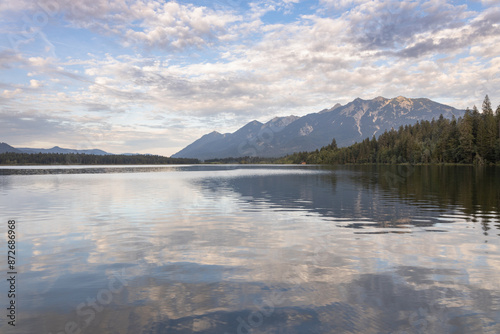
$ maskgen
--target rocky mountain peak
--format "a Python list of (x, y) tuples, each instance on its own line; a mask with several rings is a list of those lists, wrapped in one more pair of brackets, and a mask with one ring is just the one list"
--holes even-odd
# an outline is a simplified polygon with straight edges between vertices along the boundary
[(450, 119), (452, 115), (461, 116), (464, 111), (426, 99), (413, 99), (400, 96), (390, 99), (380, 96), (370, 100), (364, 100), (359, 97), (345, 105), (335, 104), (332, 108), (300, 117), (294, 116), (276, 117), (264, 124), (257, 121), (252, 121), (233, 133), (224, 135), (209, 141), (200, 139), (172, 156), (177, 157), (205, 159), (235, 157), (249, 155), (265, 157), (277, 157), (301, 151), (313, 151), (331, 143), (334, 137), (339, 147), (350, 145), (357, 141), (376, 136), (392, 128), (397, 128), (402, 125), (413, 124), (420, 120), (431, 120), (442, 115)]

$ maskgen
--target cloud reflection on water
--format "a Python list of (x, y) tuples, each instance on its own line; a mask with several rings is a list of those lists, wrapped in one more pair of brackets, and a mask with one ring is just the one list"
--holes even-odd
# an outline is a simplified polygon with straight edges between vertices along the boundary
[[(85, 333), (236, 333), (250, 326), (252, 333), (405, 333), (463, 333), (499, 331), (500, 287), (495, 278), (500, 275), (500, 252), (497, 235), (483, 232), (498, 224), (498, 211), (490, 211), (487, 222), (478, 222), (495, 203), (471, 192), (479, 205), (475, 213), (458, 194), (443, 191), (434, 183), (420, 187), (430, 179), (447, 179), (443, 171), (420, 170), (396, 186), (384, 183), (383, 170), (343, 168), (333, 170), (313, 167), (195, 167), (191, 169), (143, 173), (29, 175), (2, 176), (2, 195), (9, 200), (1, 207), (8, 214), (21, 215), (24, 258), (21, 263), (23, 282), (21, 331), (59, 332), (69, 320), (84, 326), (85, 319), (77, 314), (76, 307), (106, 287), (116, 271), (121, 272), (129, 284), (97, 313)], [(476, 179), (475, 192), (494, 193), (498, 179), (484, 175), (489, 182)], [(260, 307), (271, 303), (272, 307), (263, 312)], [(456, 180), (469, 180), (460, 177), (453, 171)], [(384, 234), (377, 232), (406, 232)]]

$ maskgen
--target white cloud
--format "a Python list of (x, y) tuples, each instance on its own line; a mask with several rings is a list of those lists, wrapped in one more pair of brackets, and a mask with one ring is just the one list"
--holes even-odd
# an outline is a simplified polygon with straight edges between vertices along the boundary
[(25, 0), (19, 0), (17, 1), (4, 1), (0, 2), (0, 13), (4, 12), (5, 13), (17, 12), (25, 10), (35, 9), (36, 7), (36, 3), (31, 1)]
[(154, 6), (146, 6), (143, 4), (136, 4), (132, 9), (136, 18), (141, 21), (136, 27), (128, 27), (124, 29), (124, 42), (128, 45), (132, 45), (141, 44), (152, 48), (173, 49), (177, 49), (181, 50), (189, 47), (203, 47), (208, 46), (216, 42), (220, 39), (224, 39), (227, 34), (227, 26), (232, 23), (239, 20), (240, 18), (231, 14), (212, 10), (205, 7), (196, 7), (192, 5), (184, 5), (174, 2), (161, 3)]
[(43, 85), (40, 81), (32, 79), (31, 81), (30, 79), (30, 87), (36, 89), (42, 87)]
[(328, 9), (343, 10), (344, 10), (355, 7), (366, 2), (365, 0), (319, 0), (320, 4), (324, 7)]
[[(205, 47), (222, 40), (227, 39), (229, 25), (241, 19), (240, 17), (230, 13), (173, 1), (166, 2), (153, 0), (145, 1), (105, 0), (78, 1), (62, 0), (40, 0), (35, 6), (31, 1), (21, 0), (15, 4), (0, 6), (0, 12), (25, 10), (30, 13), (25, 17), (42, 18), (47, 22), (58, 15), (64, 15), (64, 19), (73, 27), (86, 29), (100, 33), (116, 36), (127, 46), (143, 46), (171, 50), (179, 50), (192, 47)], [(40, 24), (30, 18), (28, 25), (40, 32)]]
[(489, 6), (494, 5), (500, 5), (500, 0), (481, 0), (481, 2), (485, 5)]
[[(460, 108), (480, 103), (486, 93), (495, 101), (500, 101), (494, 88), (500, 85), (499, 51), (500, 39), (498, 8), (488, 8), (479, 13), (442, 1), (427, 1), (404, 3), (398, 1), (342, 2), (323, 1), (315, 14), (298, 16), (286, 23), (266, 24), (263, 15), (273, 10), (273, 15), (284, 15), (297, 1), (262, 1), (250, 3), (250, 12), (239, 12), (235, 7), (223, 10), (173, 2), (147, 1), (113, 1), (95, 0), (75, 3), (68, 0), (40, 0), (43, 5), (52, 4), (65, 19), (60, 24), (86, 30), (94, 38), (85, 45), (103, 45), (102, 37), (123, 43), (124, 49), (92, 49), (80, 54), (74, 52), (70, 58), (45, 57), (32, 53), (0, 52), (0, 71), (25, 70), (27, 78), (23, 86), (8, 82), (2, 84), (2, 103), (10, 108), (22, 110), (39, 110), (42, 115), (66, 115), (74, 131), (83, 133), (90, 128), (106, 129), (115, 144), (130, 142), (126, 137), (134, 138), (136, 146), (141, 138), (149, 143), (163, 136), (174, 135), (181, 139), (168, 141), (173, 148), (187, 144), (203, 133), (212, 130), (231, 131), (253, 119), (266, 120), (276, 115), (303, 114), (320, 110), (337, 102), (346, 103), (357, 97), (393, 96), (427, 97), (451, 103)], [(325, 5), (336, 5), (337, 15), (329, 15)]]
[(11, 99), (19, 95), (23, 92), (23, 90), (19, 88), (18, 88), (14, 90), (4, 90), (2, 93), (2, 97), (3, 97), (7, 99)]

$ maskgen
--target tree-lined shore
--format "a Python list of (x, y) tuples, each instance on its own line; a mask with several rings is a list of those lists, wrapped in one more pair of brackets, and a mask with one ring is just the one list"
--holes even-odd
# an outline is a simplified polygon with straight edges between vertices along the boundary
[(37, 153), (33, 154), (25, 153), (15, 153), (10, 152), (0, 154), (0, 165), (131, 165), (135, 164), (139, 165), (150, 164), (196, 164), (201, 162), (197, 159), (177, 158), (173, 158), (156, 155), (99, 155), (72, 153), (68, 154), (56, 153)]
[(367, 164), (372, 163), (395, 164), (400, 163), (423, 164), (439, 164), (443, 163), (458, 164), (473, 164), (480, 165), (500, 163), (500, 105), (493, 111), (489, 97), (486, 96), (482, 105), (482, 114), (475, 105), (471, 111), (468, 107), (463, 117), (458, 118), (446, 119), (441, 116), (439, 119), (430, 121), (420, 121), (413, 125), (402, 126), (398, 129), (392, 129), (383, 133), (377, 138), (367, 138), (361, 142), (342, 148), (337, 147), (335, 138), (331, 144), (313, 152), (299, 152), (277, 160), (276, 163), (341, 164)]

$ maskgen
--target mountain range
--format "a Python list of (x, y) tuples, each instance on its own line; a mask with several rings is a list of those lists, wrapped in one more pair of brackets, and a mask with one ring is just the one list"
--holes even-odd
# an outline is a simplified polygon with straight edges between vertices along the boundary
[(87, 149), (83, 150), (71, 149), (62, 148), (58, 146), (49, 149), (29, 148), (15, 148), (6, 143), (1, 142), (0, 145), (0, 153), (6, 153), (10, 152), (15, 153), (57, 153), (61, 154), (76, 153), (84, 154), (103, 155), (112, 155), (112, 154), (99, 149)]
[(338, 147), (351, 145), (368, 137), (380, 135), (385, 131), (422, 120), (438, 119), (441, 115), (446, 118), (463, 116), (464, 111), (450, 106), (438, 103), (426, 98), (408, 98), (400, 96), (391, 99), (380, 97), (369, 100), (365, 100), (358, 98), (344, 105), (337, 104), (330, 108), (300, 117), (294, 116), (276, 117), (265, 123), (254, 120), (245, 125), (233, 133), (220, 134), (217, 130), (203, 136), (172, 156), (176, 158), (195, 158), (203, 160), (233, 157), (253, 156), (268, 157), (279, 157), (296, 152), (307, 151), (313, 151), (331, 143), (335, 137)]

